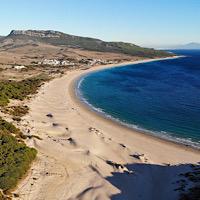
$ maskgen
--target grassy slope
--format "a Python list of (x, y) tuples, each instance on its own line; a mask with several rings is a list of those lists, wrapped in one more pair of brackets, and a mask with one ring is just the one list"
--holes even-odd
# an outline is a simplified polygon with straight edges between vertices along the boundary
[(25, 35), (10, 35), (4, 38), (9, 38), (14, 40), (12, 41), (21, 40), (28, 41), (32, 40), (34, 42), (39, 42), (46, 43), (54, 45), (60, 45), (73, 47), (77, 48), (81, 48), (87, 50), (103, 52), (107, 52), (122, 53), (134, 56), (147, 57), (145, 58), (162, 57), (170, 56), (173, 54), (163, 51), (146, 48), (143, 48), (136, 45), (130, 43), (118, 42), (107, 42), (100, 40), (91, 38), (75, 36), (70, 35), (62, 33), (60, 37), (55, 37), (47, 38), (49, 37), (44, 38), (38, 37), (33, 37)]
[(149, 57), (147, 58), (158, 57), (164, 57), (173, 55), (167, 52), (147, 48), (143, 48), (136, 45), (130, 43), (118, 42), (105, 42), (100, 40), (89, 38), (79, 37), (75, 37), (63, 35), (63, 37), (59, 38), (48, 38), (40, 39), (42, 43), (42, 41), (55, 45), (70, 45), (76, 47), (82, 48), (88, 50), (94, 51), (107, 52), (122, 53), (134, 56)]

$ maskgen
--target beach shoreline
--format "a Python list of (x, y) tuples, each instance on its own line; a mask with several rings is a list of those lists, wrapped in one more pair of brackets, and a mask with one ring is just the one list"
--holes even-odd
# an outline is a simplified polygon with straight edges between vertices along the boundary
[(76, 87), (77, 82), (75, 80), (70, 87), (71, 87), (71, 96), (76, 104), (80, 106), (84, 110), (94, 116), (99, 118), (99, 120), (103, 120), (106, 123), (107, 120), (107, 123), (111, 123), (115, 126), (132, 131), (134, 133), (143, 135), (147, 137), (147, 139), (149, 138), (153, 139), (152, 138), (161, 142), (162, 142), (166, 143), (170, 145), (174, 145), (181, 148), (191, 149), (191, 151), (193, 151), (197, 153), (200, 153), (200, 147), (190, 145), (190, 144), (181, 143), (180, 141), (176, 140), (172, 137), (173, 138), (168, 138), (168, 136), (165, 137), (154, 134), (147, 130), (141, 130), (133, 127), (129, 127), (129, 125), (116, 120), (115, 118), (108, 117), (107, 118), (106, 113), (102, 113), (98, 111), (97, 111), (92, 107), (83, 101), (82, 101), (81, 97), (78, 97), (75, 90), (77, 89)]
[(162, 60), (175, 59), (180, 58), (185, 56), (173, 56), (175, 57), (161, 59), (157, 59), (143, 60), (130, 63), (124, 63), (114, 66), (116, 65), (108, 65), (104, 67), (106, 68), (101, 69), (97, 69), (101, 67), (102, 66), (98, 66), (98, 68), (93, 69), (88, 72), (85, 72), (77, 77), (71, 82), (69, 86), (69, 90), (71, 97), (76, 104), (81, 107), (82, 107), (83, 110), (96, 117), (100, 120), (102, 120), (106, 123), (111, 123), (115, 126), (132, 131), (133, 131), (133, 134), (142, 134), (142, 135), (147, 137), (147, 139), (149, 138), (153, 139), (166, 143), (170, 145), (174, 145), (181, 148), (189, 149), (194, 152), (196, 153), (200, 153), (200, 151), (199, 147), (194, 146), (187, 144), (182, 143), (172, 139), (174, 138), (167, 138), (158, 135), (154, 135), (147, 130), (145, 131), (130, 127), (129, 126), (118, 121), (113, 118), (110, 118), (105, 115), (107, 113), (101, 113), (94, 109), (93, 107), (82, 100), (78, 93), (78, 84), (83, 77), (88, 75), (88, 74), (107, 69), (109, 69), (117, 67), (121, 67), (143, 63), (150, 62), (158, 61)]
[[(188, 164), (197, 164), (200, 160), (200, 156), (199, 151), (182, 145), (177, 144), (145, 134), (142, 134), (105, 118), (92, 111), (78, 99), (75, 93), (75, 84), (78, 79), (85, 74), (112, 67), (116, 67), (115, 65), (93, 67), (86, 70), (80, 69), (68, 71), (66, 75), (55, 79), (43, 85), (36, 96), (28, 103), (30, 110), (29, 114), (22, 118), (21, 129), (24, 133), (30, 130), (30, 134), (38, 135), (42, 140), (34, 138), (27, 140), (28, 145), (37, 149), (38, 155), (35, 164), (31, 167), (30, 174), (18, 186), (15, 192), (21, 196), (23, 200), (56, 199), (62, 200), (69, 199), (85, 200), (90, 199), (99, 199), (110, 200), (111, 196), (121, 193), (120, 188), (107, 179), (113, 177), (115, 173), (124, 174), (127, 180), (123, 187), (132, 187), (132, 183), (137, 185), (137, 177), (142, 185), (148, 183), (145, 188), (141, 187), (135, 189), (133, 195), (132, 190), (128, 191), (131, 197), (143, 194), (143, 189), (154, 192), (148, 188), (156, 184), (161, 177), (165, 178), (172, 175), (170, 169), (162, 171), (165, 166), (173, 166), (177, 168), (174, 172), (173, 176), (180, 174), (184, 170), (179, 165), (183, 166), (188, 169)], [(136, 171), (136, 179), (131, 175), (133, 170), (126, 165), (136, 165), (138, 164), (142, 166), (138, 169), (144, 172)], [(168, 192), (173, 192), (173, 187), (169, 186), (167, 182), (162, 182), (162, 187)], [(122, 63), (117, 66), (122, 66), (136, 63), (147, 62), (150, 60), (144, 60), (128, 63)], [(161, 191), (157, 191), (157, 195), (161, 197), (165, 194)], [(154, 173), (151, 167), (159, 166)], [(51, 117), (46, 116), (50, 113)]]

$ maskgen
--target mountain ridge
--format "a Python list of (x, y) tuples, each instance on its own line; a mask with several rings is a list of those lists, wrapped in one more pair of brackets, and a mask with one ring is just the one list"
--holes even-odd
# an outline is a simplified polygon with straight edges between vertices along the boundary
[(0, 48), (5, 44), (6, 46), (10, 45), (11, 47), (16, 45), (18, 43), (21, 45), (43, 43), (52, 45), (57, 46), (61, 46), (84, 49), (90, 51), (109, 52), (127, 54), (127, 55), (145, 57), (151, 58), (156, 57), (163, 57), (172, 56), (173, 54), (163, 51), (157, 50), (150, 48), (144, 48), (137, 45), (131, 43), (121, 42), (106, 42), (102, 40), (94, 38), (77, 36), (68, 34), (62, 32), (51, 30), (12, 30), (8, 35), (0, 39), (1, 43)]

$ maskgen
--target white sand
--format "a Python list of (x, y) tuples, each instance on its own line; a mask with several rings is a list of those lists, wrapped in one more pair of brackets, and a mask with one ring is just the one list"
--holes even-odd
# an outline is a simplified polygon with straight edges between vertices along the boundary
[[(110, 67), (112, 66), (104, 66), (102, 67), (95, 67), (86, 71), (82, 70), (78, 70), (69, 72), (64, 77), (55, 79), (44, 85), (36, 96), (29, 104), (30, 112), (22, 121), (22, 128), (25, 133), (29, 128), (32, 134), (40, 136), (43, 140), (32, 139), (27, 142), (38, 150), (38, 157), (36, 161), (33, 165), (28, 175), (19, 185), (15, 192), (19, 194), (21, 200), (72, 200), (76, 199), (85, 200), (102, 200), (111, 199), (111, 195), (118, 194), (115, 199), (127, 200), (138, 199), (151, 200), (160, 199), (176, 199), (177, 193), (173, 191), (176, 185), (171, 183), (178, 179), (177, 175), (181, 172), (187, 170), (189, 167), (188, 163), (195, 163), (200, 161), (200, 152), (159, 139), (128, 129), (97, 115), (84, 106), (75, 98), (73, 86), (75, 80), (81, 75), (96, 70)], [(145, 155), (139, 159), (133, 158), (131, 155), (136, 153)], [(121, 166), (114, 167), (105, 161), (111, 161), (115, 163), (121, 164)], [(53, 113), (52, 119), (46, 116), (49, 113)], [(163, 164), (168, 163), (174, 166), (168, 167)], [(58, 126), (53, 127), (52, 123), (57, 123)], [(128, 164), (128, 169), (124, 166)], [(94, 129), (89, 130), (90, 126)], [(181, 166), (175, 166), (181, 164)]]

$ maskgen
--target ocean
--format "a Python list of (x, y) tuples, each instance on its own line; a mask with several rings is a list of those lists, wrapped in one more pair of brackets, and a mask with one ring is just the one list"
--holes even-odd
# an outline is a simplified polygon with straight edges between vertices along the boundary
[(177, 50), (173, 53), (186, 56), (177, 59), (173, 59), (130, 65), (102, 70), (90, 73), (80, 78), (77, 84), (77, 93), (80, 99), (92, 109), (105, 117), (112, 119), (129, 127), (159, 137), (200, 148), (200, 50)]

